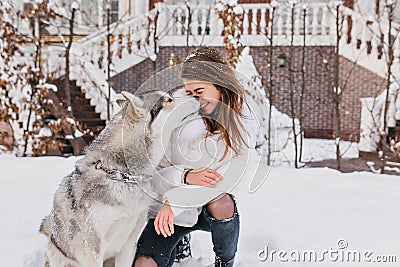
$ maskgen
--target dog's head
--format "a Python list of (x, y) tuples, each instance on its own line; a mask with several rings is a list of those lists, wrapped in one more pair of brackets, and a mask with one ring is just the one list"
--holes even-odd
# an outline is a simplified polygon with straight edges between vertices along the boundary
[(120, 94), (125, 98), (116, 102), (121, 105), (126, 105), (126, 107), (129, 118), (124, 118), (138, 122), (142, 121), (146, 123), (146, 128), (156, 133), (169, 132), (185, 123), (198, 113), (199, 109), (199, 103), (194, 97), (174, 97), (162, 91), (154, 91), (148, 92), (138, 95), (134, 95), (124, 91)]

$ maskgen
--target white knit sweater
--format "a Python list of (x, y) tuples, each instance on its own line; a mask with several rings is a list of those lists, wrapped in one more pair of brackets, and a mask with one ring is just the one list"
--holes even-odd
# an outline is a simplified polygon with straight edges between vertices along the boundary
[[(153, 175), (152, 187), (154, 192), (159, 195), (158, 199), (163, 201), (154, 201), (151, 206), (149, 214), (150, 217), (155, 217), (162, 205), (167, 199), (170, 204), (175, 217), (174, 224), (184, 226), (192, 226), (197, 223), (197, 219), (203, 205), (223, 193), (229, 193), (236, 196), (236, 195), (242, 181), (251, 177), (245, 177), (244, 172), (248, 166), (249, 158), (255, 156), (255, 149), (244, 149), (239, 156), (236, 156), (233, 150), (229, 149), (225, 158), (221, 161), (225, 148), (225, 142), (219, 134), (213, 134), (205, 138), (207, 132), (203, 120), (200, 116), (181, 127), (174, 130), (164, 157), (158, 168), (158, 172)], [(185, 169), (197, 169), (203, 167), (208, 167), (220, 173), (224, 178), (215, 188), (187, 185), (183, 184), (183, 174)], [(244, 105), (243, 111), (244, 117), (240, 119), (244, 127), (241, 131), (243, 137), (250, 148), (254, 148), (259, 128), (259, 122), (257, 122), (252, 112)]]

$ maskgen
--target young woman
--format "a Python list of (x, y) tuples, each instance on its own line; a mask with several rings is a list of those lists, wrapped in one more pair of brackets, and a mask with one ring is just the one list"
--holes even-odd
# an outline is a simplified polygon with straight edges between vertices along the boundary
[(178, 242), (187, 234), (196, 230), (202, 230), (211, 232), (215, 259), (215, 266), (233, 266), (238, 241), (240, 224), (238, 210), (231, 190), (234, 186), (236, 181), (233, 177), (226, 177), (224, 173), (228, 168), (233, 159), (240, 156), (246, 151), (255, 147), (256, 137), (258, 129), (257, 123), (248, 106), (245, 102), (244, 90), (240, 85), (234, 73), (217, 50), (205, 47), (201, 47), (188, 56), (182, 66), (182, 79), (187, 95), (199, 98), (201, 116), (180, 128), (175, 130), (172, 136), (164, 159), (157, 174), (153, 178), (153, 190), (158, 193), (163, 200), (161, 206), (156, 205), (149, 221), (139, 239), (135, 259), (134, 266), (173, 266)]

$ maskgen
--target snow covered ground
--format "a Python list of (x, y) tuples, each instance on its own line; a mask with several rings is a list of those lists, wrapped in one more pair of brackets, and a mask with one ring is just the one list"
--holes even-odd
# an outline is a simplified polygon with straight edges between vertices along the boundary
[[(400, 178), (396, 176), (380, 175), (364, 172), (345, 174), (326, 168), (297, 170), (290, 167), (273, 167), (267, 180), (257, 192), (242, 196), (239, 203), (239, 208), (241, 219), (241, 231), (236, 266), (398, 266), (400, 259), (400, 208)], [(30, 266), (42, 266), (46, 238), (37, 232), (41, 219), (50, 211), (53, 195), (62, 177), (71, 171), (77, 158), (44, 157), (40, 158), (18, 158), (8, 155), (0, 155), (1, 179), (0, 194), (1, 198), (0, 211), (1, 216), (0, 235), (0, 265), (9, 267)], [(181, 267), (192, 266), (207, 266), (213, 262), (211, 239), (209, 233), (195, 232), (192, 238), (193, 258), (186, 262), (176, 265)], [(324, 260), (320, 262), (294, 261), (297, 254), (302, 255), (306, 249), (314, 251), (319, 259), (324, 255)], [(396, 256), (397, 263), (379, 264), (375, 262), (367, 263), (363, 256), (365, 252), (372, 262), (378, 256)], [(349, 251), (357, 251), (361, 253), (360, 263), (348, 262), (343, 255)], [(318, 159), (317, 155), (332, 158), (330, 153), (321, 153), (311, 149), (314, 154), (314, 159)], [(330, 146), (328, 142), (309, 140), (318, 143), (317, 147)], [(281, 254), (281, 260), (277, 259), (279, 249)], [(271, 259), (271, 254), (273, 250), (277, 251)], [(265, 260), (267, 248), (269, 257)]]
[[(335, 148), (335, 140), (315, 139), (304, 139), (302, 162), (322, 161), (329, 159), (336, 159)], [(294, 146), (293, 141), (287, 139), (287, 135), (280, 136), (278, 135), (276, 147), (282, 149), (277, 152), (272, 154), (273, 166), (294, 166)], [(342, 158), (358, 158), (359, 151), (356, 142), (341, 141), (340, 146)]]

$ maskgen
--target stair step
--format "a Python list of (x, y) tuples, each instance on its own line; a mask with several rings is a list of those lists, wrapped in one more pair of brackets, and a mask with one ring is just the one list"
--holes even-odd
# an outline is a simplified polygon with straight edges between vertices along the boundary
[(80, 122), (83, 119), (90, 119), (97, 120), (95, 119), (101, 120), (100, 115), (100, 114), (94, 112), (89, 112), (85, 111), (75, 110), (73, 108), (74, 115)]
[(106, 126), (106, 122), (105, 120), (97, 119), (80, 119), (79, 121), (84, 124), (88, 127), (95, 126)]
[(84, 106), (82, 110), (85, 112), (92, 112), (96, 113), (95, 108), (94, 106)]
[[(71, 88), (71, 93), (79, 94), (83, 92), (82, 91), (80, 87), (73, 84)], [(65, 94), (65, 89), (64, 91), (65, 84), (63, 83), (57, 83), (56, 86), (57, 84), (59, 88), (59, 92), (63, 94)]]
[(82, 96), (73, 98), (72, 100), (71, 98), (72, 105), (77, 104), (81, 106), (90, 106), (90, 100), (89, 100), (83, 97), (85, 96), (83, 94)]
[(70, 141), (67, 141), (63, 144), (62, 145), (61, 151), (63, 155), (73, 155), (73, 148), (69, 142)]
[(83, 136), (83, 137), (86, 143), (89, 145), (95, 138), (94, 136), (86, 135)]
[(103, 126), (92, 126), (85, 128), (89, 130), (92, 132), (93, 132), (94, 136), (96, 136), (96, 138), (105, 127)]

